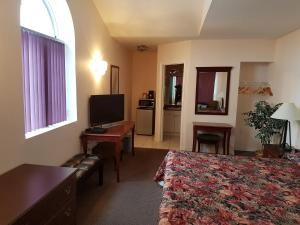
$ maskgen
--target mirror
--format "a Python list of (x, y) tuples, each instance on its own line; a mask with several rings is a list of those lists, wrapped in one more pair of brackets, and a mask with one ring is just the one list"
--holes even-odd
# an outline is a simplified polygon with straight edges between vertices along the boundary
[(113, 94), (119, 94), (119, 67), (114, 65), (111, 65), (111, 69), (110, 86), (110, 93)]
[(168, 65), (166, 66), (165, 75), (165, 96), (164, 103), (165, 107), (172, 106), (181, 106), (182, 92), (183, 74), (183, 70), (184, 64), (176, 64), (174, 65)]
[(196, 97), (195, 102), (195, 114), (220, 115), (228, 115), (229, 92), (230, 84), (230, 76), (232, 67), (197, 67)]

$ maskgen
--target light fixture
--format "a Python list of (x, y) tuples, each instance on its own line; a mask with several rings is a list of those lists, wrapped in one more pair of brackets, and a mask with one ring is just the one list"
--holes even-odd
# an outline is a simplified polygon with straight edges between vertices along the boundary
[[(291, 128), (290, 121), (296, 121), (300, 120), (300, 112), (297, 108), (294, 103), (283, 103), (275, 112), (270, 118), (283, 120), (285, 121), (285, 125), (283, 130), (283, 134), (281, 142), (281, 143), (282, 146), (285, 150), (287, 145), (289, 150), (291, 150), (292, 149), (291, 144)], [(286, 141), (288, 129), (289, 131), (289, 146), (287, 143), (287, 139)]]
[(101, 55), (98, 53), (96, 53), (93, 57), (93, 58), (90, 63), (90, 69), (93, 74), (98, 77), (101, 76), (102, 76), (106, 73), (108, 65), (108, 63), (102, 59)]
[(143, 44), (142, 45), (138, 45), (137, 47), (137, 51), (144, 52), (144, 51), (148, 51), (149, 49), (149, 47)]

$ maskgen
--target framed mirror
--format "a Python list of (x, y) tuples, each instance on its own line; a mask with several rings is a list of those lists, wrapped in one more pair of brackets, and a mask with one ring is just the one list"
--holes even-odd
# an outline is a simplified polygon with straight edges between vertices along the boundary
[(195, 102), (195, 114), (218, 115), (228, 115), (229, 96), (231, 71), (232, 67), (196, 67), (197, 71), (196, 91)]
[(118, 66), (112, 65), (111, 66), (110, 86), (110, 94), (119, 94), (119, 70), (120, 70)]

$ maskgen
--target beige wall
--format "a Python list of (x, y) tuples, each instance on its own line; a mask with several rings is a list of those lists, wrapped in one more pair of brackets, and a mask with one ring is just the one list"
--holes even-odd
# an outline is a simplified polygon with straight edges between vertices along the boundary
[(78, 121), (69, 125), (59, 128), (38, 136), (25, 140), (24, 133), (24, 122), (22, 88), (21, 57), (21, 38), (19, 22), (20, 0), (2, 0), (0, 3), (0, 25), (1, 29), (0, 40), (0, 122), (1, 129), (0, 138), (0, 174), (22, 163), (30, 163), (50, 165), (58, 165), (62, 163), (80, 150), (79, 139), (80, 132), (88, 126), (88, 99), (91, 94), (100, 94), (109, 93), (109, 68), (106, 74), (100, 81), (96, 82), (88, 68), (88, 64), (92, 57), (94, 51), (100, 51), (104, 58), (108, 63), (120, 66), (120, 88), (122, 93), (126, 93), (126, 119), (130, 118), (131, 100), (131, 79), (130, 75), (131, 65), (131, 54), (110, 37), (94, 5), (91, 0), (68, 0), (68, 2), (73, 19), (75, 29), (76, 41), (76, 65), (77, 89)]
[[(277, 40), (276, 44), (275, 55), (275, 62), (272, 67), (271, 74), (271, 84), (274, 91), (274, 102), (291, 102), (295, 103), (298, 108), (300, 107), (300, 90), (299, 92), (300, 84), (300, 29)], [(299, 122), (293, 122), (292, 125), (292, 144), (299, 148), (300, 148), (300, 126)]]
[[(272, 102), (272, 97), (252, 94), (250, 95), (242, 94), (238, 94), (237, 113), (235, 138), (235, 142), (234, 149), (237, 150), (241, 150), (254, 151), (262, 148), (262, 146), (259, 141), (259, 140), (255, 138), (256, 132), (253, 128), (251, 128), (245, 124), (243, 113), (247, 112), (254, 109), (254, 104), (259, 101), (263, 100), (268, 102)], [(241, 63), (240, 76), (240, 82), (246, 81), (249, 82), (269, 82), (272, 75), (270, 72), (271, 63), (261, 63), (253, 62), (251, 63)], [(273, 93), (274, 92), (278, 91), (273, 89)]]
[[(260, 40), (213, 40), (211, 41), (193, 41), (191, 48), (191, 64), (187, 83), (186, 84), (186, 88), (189, 93), (184, 100), (187, 104), (184, 109), (185, 125), (183, 132), (185, 135), (185, 146), (187, 149), (191, 149), (192, 141), (192, 121), (207, 122), (218, 122), (229, 123), (235, 127), (236, 123), (236, 118), (240, 69), (240, 63), (245, 61), (248, 62), (269, 62), (273, 61), (274, 46), (275, 42), (274, 41)], [(232, 66), (230, 87), (229, 112), (227, 116), (196, 115), (194, 113), (195, 103), (194, 99), (196, 90), (196, 72), (194, 68), (198, 66)], [(233, 129), (231, 141), (231, 149), (232, 151), (235, 139), (235, 129)]]
[[(163, 140), (163, 124), (164, 120), (163, 119), (164, 93), (165, 81), (164, 76), (165, 66), (172, 64), (184, 64), (183, 86), (182, 95), (182, 99), (184, 99), (185, 93), (185, 80), (187, 79), (190, 57), (190, 51), (191, 41), (184, 41), (180, 42), (162, 45), (158, 46), (157, 74), (156, 91), (156, 106), (155, 129), (155, 141), (159, 141)], [(184, 143), (182, 139), (185, 135), (180, 135), (180, 143)], [(183, 126), (183, 116), (181, 116), (181, 129)], [(182, 102), (182, 107), (184, 107), (185, 102)]]
[(131, 118), (134, 122), (136, 119), (136, 109), (138, 105), (138, 101), (141, 97), (142, 99), (142, 94), (149, 91), (150, 90), (156, 90), (156, 76), (157, 56), (157, 52), (155, 51), (151, 51), (141, 52), (135, 51), (134, 53), (133, 51), (132, 62), (132, 102), (131, 113), (132, 117)]
[[(240, 68), (240, 63), (244, 61), (249, 62), (269, 62), (273, 61), (275, 41), (261, 40), (201, 40), (195, 41), (183, 42), (159, 46), (158, 53), (158, 74), (157, 89), (161, 88), (161, 82), (162, 72), (160, 69), (161, 65), (166, 64), (163, 62), (174, 63), (185, 63), (185, 74), (183, 84), (183, 101), (182, 110), (181, 133), (181, 149), (191, 150), (192, 146), (192, 121), (207, 122), (220, 122), (232, 124), (234, 127), (236, 124), (236, 117)], [(196, 84), (196, 66), (233, 66), (230, 89), (229, 114), (226, 116), (194, 115)], [(158, 110), (156, 121), (162, 121), (162, 116)], [(234, 137), (234, 132), (233, 132), (231, 144), (231, 149), (233, 149)], [(160, 138), (158, 133), (157, 135), (157, 140)], [(157, 131), (161, 128), (157, 127)]]
[[(252, 81), (267, 81), (271, 83), (271, 87), (274, 95), (273, 97), (265, 97), (254, 95), (239, 95), (237, 118), (237, 132), (236, 136), (237, 138), (235, 145), (235, 149), (250, 150), (254, 150), (261, 147), (260, 143), (253, 137), (256, 133), (253, 129), (244, 125), (242, 118), (241, 113), (253, 109), (254, 103), (260, 100), (264, 100), (276, 104), (282, 102), (294, 102), (299, 108), (300, 104), (300, 97), (299, 90), (300, 76), (299, 78), (300, 70), (299, 62), (300, 56), (300, 29), (287, 35), (277, 40), (276, 41), (274, 59), (274, 63), (268, 64), (249, 63), (245, 64), (241, 67), (241, 80)], [(300, 143), (299, 122), (294, 122), (292, 125), (292, 144), (298, 148), (300, 147)]]
[[(300, 47), (299, 43), (300, 39), (300, 30), (289, 34), (277, 40), (276, 42), (274, 58), (274, 63), (268, 64), (249, 63), (245, 64), (241, 67), (241, 80), (248, 81), (266, 81), (271, 83), (271, 87), (274, 95), (273, 97), (265, 97), (254, 95), (239, 95), (237, 115), (237, 131), (236, 136), (235, 149), (248, 150), (255, 150), (261, 148), (261, 145), (258, 140), (254, 138), (256, 132), (251, 128), (245, 126), (241, 113), (248, 111), (253, 109), (254, 103), (260, 100), (265, 100), (271, 103), (276, 104), (282, 102), (294, 102), (298, 107), (300, 106), (299, 93), (298, 89), (300, 80), (299, 76), (300, 68), (298, 61), (300, 57), (300, 52), (299, 54)], [(299, 122), (294, 122), (292, 125), (292, 135), (293, 145), (299, 148), (300, 146)]]
[[(241, 117), (236, 114), (246, 110), (243, 106), (238, 110), (237, 106), (238, 102), (238, 90), (240, 75), (242, 73), (246, 76), (242, 79), (249, 79), (250, 74), (254, 75), (255, 79), (269, 80), (274, 93), (274, 97), (265, 99), (271, 102), (293, 102), (300, 108), (299, 86), (300, 82), (300, 66), (299, 62), (300, 56), (300, 29), (276, 40), (208, 40), (190, 41), (161, 45), (158, 49), (157, 82), (157, 93), (159, 98), (163, 92), (163, 68), (165, 64), (180, 63), (185, 63), (185, 72), (183, 88), (183, 98), (181, 128), (181, 149), (191, 150), (192, 144), (192, 121), (217, 122), (222, 122), (229, 123), (236, 127), (237, 119), (241, 122)], [(196, 66), (233, 66), (230, 88), (230, 93), (229, 112), (228, 116), (194, 115), (194, 103), (196, 76)], [(252, 138), (242, 144), (240, 140), (255, 134), (252, 131), (240, 129), (239, 125), (233, 131), (231, 143), (231, 150), (233, 150), (235, 142), (235, 138), (238, 138), (236, 147), (256, 148), (260, 145)], [(161, 101), (157, 102), (156, 127), (156, 141), (161, 140), (163, 114), (161, 114), (162, 105)], [(292, 123), (292, 135), (293, 145), (300, 149), (300, 126), (299, 122)], [(241, 62), (255, 62), (258, 66), (251, 68), (240, 68)], [(250, 101), (250, 103), (246, 108), (257, 100), (262, 99), (243, 99), (243, 96), (239, 101)], [(268, 73), (268, 78), (261, 76)], [(240, 134), (236, 135), (237, 131)]]

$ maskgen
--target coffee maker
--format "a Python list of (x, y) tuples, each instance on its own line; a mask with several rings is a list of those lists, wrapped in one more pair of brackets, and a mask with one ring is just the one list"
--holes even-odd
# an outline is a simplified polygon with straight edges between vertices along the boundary
[(154, 90), (149, 90), (148, 93), (148, 99), (154, 99), (155, 98), (154, 94), (155, 94)]

